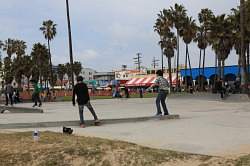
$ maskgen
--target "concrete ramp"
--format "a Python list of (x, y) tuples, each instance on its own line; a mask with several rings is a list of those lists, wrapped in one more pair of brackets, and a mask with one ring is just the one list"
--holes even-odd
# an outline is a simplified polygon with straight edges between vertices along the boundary
[(8, 106), (0, 106), (0, 113), (8, 112), (13, 113), (43, 113), (43, 110), (42, 109), (32, 108), (24, 107)]
[[(42, 128), (53, 127), (72, 126), (80, 126), (79, 121), (56, 121), (52, 122), (46, 122), (28, 123), (16, 123), (2, 124), (0, 125), (0, 129), (11, 129), (30, 128)], [(163, 120), (178, 119), (181, 117), (178, 115), (170, 115), (166, 116), (158, 117), (153, 116), (145, 117), (123, 118), (117, 119), (100, 119), (100, 125), (112, 124), (125, 123), (134, 123), (152, 120)], [(94, 121), (92, 120), (85, 120), (86, 125), (88, 126), (92, 126), (94, 125)]]

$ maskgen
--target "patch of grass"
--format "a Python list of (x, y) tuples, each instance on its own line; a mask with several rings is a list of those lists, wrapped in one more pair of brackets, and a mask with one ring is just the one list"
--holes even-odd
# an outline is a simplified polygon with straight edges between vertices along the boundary
[(236, 162), (235, 166), (250, 166), (250, 153), (249, 155), (243, 156), (239, 158)]
[[(60, 133), (46, 132), (40, 132), (40, 139), (38, 142), (34, 142), (32, 136), (32, 132), (25, 132), (23, 133), (0, 134), (0, 166), (19, 165), (49, 166), (56, 166), (58, 165), (63, 166), (76, 165), (97, 166), (95, 165), (110, 166), (116, 165), (121, 166), (148, 166), (167, 165), (174, 163), (189, 161), (194, 161), (202, 166), (213, 165), (215, 157), (183, 153), (172, 151), (155, 149), (139, 146), (135, 144), (119, 141), (115, 141), (90, 137), (83, 137), (71, 135), (64, 135)], [(250, 155), (242, 157), (235, 161), (217, 158), (216, 163), (219, 163), (229, 165), (232, 163), (237, 161), (238, 166), (243, 165), (249, 165)]]

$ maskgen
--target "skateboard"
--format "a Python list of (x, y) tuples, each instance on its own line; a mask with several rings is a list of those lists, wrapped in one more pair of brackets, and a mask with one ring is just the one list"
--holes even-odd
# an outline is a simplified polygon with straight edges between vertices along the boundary
[(100, 126), (101, 124), (101, 122), (99, 121), (95, 121), (94, 124), (96, 126)]

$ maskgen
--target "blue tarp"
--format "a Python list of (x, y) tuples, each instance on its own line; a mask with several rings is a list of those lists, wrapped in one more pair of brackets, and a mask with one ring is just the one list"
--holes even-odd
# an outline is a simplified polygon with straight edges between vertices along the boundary
[[(229, 74), (232, 74), (236, 76), (238, 75), (239, 70), (238, 66), (234, 65), (236, 66), (225, 66), (224, 69), (224, 74), (225, 76)], [(204, 70), (204, 76), (208, 79), (212, 76), (218, 73), (216, 73), (216, 68), (214, 67), (206, 67)], [(193, 67), (192, 72), (193, 79), (196, 79), (199, 75), (199, 68), (194, 68)], [(181, 77), (190, 76), (192, 75), (190, 75), (190, 71), (188, 68), (185, 75), (185, 69), (181, 69), (180, 74), (181, 72)], [(203, 71), (201, 67), (200, 72), (200, 74), (203, 75)]]

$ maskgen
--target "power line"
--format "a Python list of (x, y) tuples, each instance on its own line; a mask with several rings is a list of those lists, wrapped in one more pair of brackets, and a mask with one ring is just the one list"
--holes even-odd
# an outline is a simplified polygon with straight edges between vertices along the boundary
[(160, 61), (154, 57), (152, 61), (152, 65), (154, 69), (158, 66), (159, 66), (158, 62)]
[(134, 63), (135, 64), (138, 66), (139, 73), (141, 70), (141, 63), (142, 65), (141, 57), (142, 59), (141, 55), (143, 54), (140, 53), (135, 54), (138, 55), (134, 58), (133, 59), (135, 60)]

